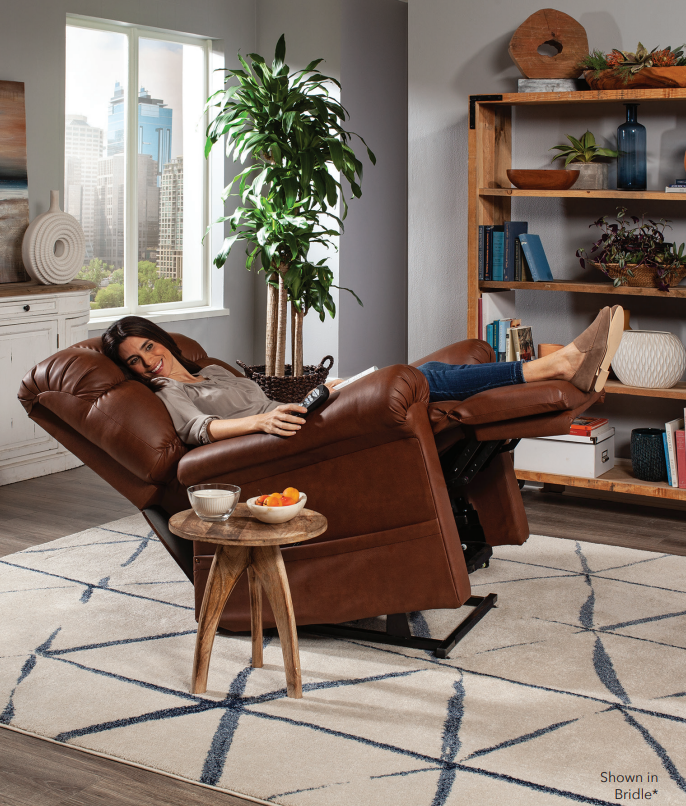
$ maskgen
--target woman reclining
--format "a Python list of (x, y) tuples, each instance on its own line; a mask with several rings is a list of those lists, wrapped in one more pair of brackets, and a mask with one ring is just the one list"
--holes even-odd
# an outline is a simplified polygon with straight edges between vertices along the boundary
[[(103, 351), (111, 359), (156, 391), (167, 408), (179, 437), (187, 444), (198, 445), (251, 433), (261, 432), (286, 437), (294, 436), (305, 423), (302, 406), (269, 400), (258, 385), (247, 378), (237, 377), (217, 364), (202, 368), (184, 357), (171, 336), (155, 324), (141, 317), (128, 316), (112, 324), (102, 337)], [(430, 361), (417, 368), (428, 378), (431, 401), (461, 400), (492, 388), (546, 380), (567, 380), (583, 391), (601, 391), (608, 376), (610, 363), (621, 341), (624, 318), (621, 306), (603, 308), (590, 326), (570, 344), (546, 357), (526, 362), (507, 362), (467, 365), (453, 365)], [(330, 389), (341, 383), (339, 379), (326, 384)]]

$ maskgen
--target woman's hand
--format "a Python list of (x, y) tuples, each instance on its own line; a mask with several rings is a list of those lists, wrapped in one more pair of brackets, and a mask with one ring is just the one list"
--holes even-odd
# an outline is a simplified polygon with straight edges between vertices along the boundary
[(304, 418), (296, 416), (295, 412), (302, 413), (307, 413), (305, 407), (293, 404), (281, 404), (276, 409), (256, 416), (258, 430), (271, 434), (283, 437), (289, 437), (295, 435), (300, 429), (305, 422)]
[(331, 390), (332, 390), (338, 385), (344, 381), (344, 379), (339, 378), (328, 381), (325, 385), (325, 386)]

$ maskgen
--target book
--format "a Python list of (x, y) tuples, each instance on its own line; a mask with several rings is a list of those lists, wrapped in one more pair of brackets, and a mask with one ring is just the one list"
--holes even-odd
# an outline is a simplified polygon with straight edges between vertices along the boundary
[(512, 329), (513, 350), (517, 361), (529, 361), (535, 359), (535, 350), (532, 333), (532, 328), (529, 326), (521, 326)]
[(514, 341), (512, 333), (513, 328), (519, 327), (521, 324), (521, 320), (517, 319), (513, 319), (507, 333), (506, 348), (506, 358), (505, 360), (509, 362), (517, 360), (514, 348)]
[(670, 185), (665, 187), (665, 192), (670, 193), (686, 193), (686, 186), (678, 185)]
[(675, 431), (680, 429), (684, 430), (684, 418), (679, 418), (665, 423), (665, 428), (672, 482), (671, 487), (678, 487), (678, 477), (676, 460)]
[[(486, 327), (485, 341), (487, 342), (489, 346), (493, 347), (494, 340), (493, 339), (493, 323), (489, 323)], [(497, 360), (497, 354), (496, 357)]]
[(491, 276), (494, 281), (503, 281), (504, 247), (504, 231), (494, 228), (493, 232), (492, 269)]
[(528, 233), (522, 233), (519, 238), (527, 264), (532, 276), (532, 280), (536, 282), (545, 281), (550, 281), (554, 279), (552, 275), (546, 255), (541, 242), (540, 236)]
[(666, 432), (663, 432), (663, 440), (665, 456), (667, 472), (669, 486), (672, 486), (671, 470), (667, 445), (667, 441)]
[(531, 281), (531, 276), (518, 236), (515, 240), (515, 274), (514, 281)]
[(511, 281), (515, 280), (515, 259), (517, 238), (520, 234), (528, 232), (528, 222), (512, 221), (504, 222), (504, 251), (503, 280), (507, 281)]
[(493, 239), (494, 231), (503, 231), (502, 225), (486, 225), (484, 228), (484, 280), (488, 281), (493, 280)]
[(351, 377), (346, 379), (335, 387), (337, 391), (352, 383), (378, 370), (378, 366), (373, 366)]
[(686, 489), (686, 432), (682, 429), (677, 429), (675, 432), (675, 440), (677, 465), (678, 485), (679, 489)]
[(479, 338), (483, 340), (484, 336), (483, 327), (483, 318), (482, 314), (483, 308), (483, 302), (480, 296), (477, 302), (478, 322), (478, 330)]
[(609, 420), (606, 418), (577, 417), (571, 422), (569, 433), (572, 434), (588, 436), (592, 436), (594, 431), (596, 432), (608, 425)]
[(485, 230), (485, 225), (479, 225), (478, 230), (478, 280), (485, 280), (484, 266)]
[(677, 185), (677, 186), (681, 185), (686, 186), (686, 179), (677, 179), (671, 184), (673, 185)]
[(506, 340), (507, 342), (507, 333), (512, 321), (511, 319), (500, 319), (497, 324), (498, 327), (497, 332), (497, 361), (502, 362), (506, 361), (507, 347)]

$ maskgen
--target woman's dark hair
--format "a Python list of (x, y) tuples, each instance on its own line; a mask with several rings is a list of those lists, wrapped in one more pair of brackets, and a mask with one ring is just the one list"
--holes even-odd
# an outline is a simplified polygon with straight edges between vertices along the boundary
[(173, 356), (186, 370), (195, 375), (201, 371), (201, 367), (183, 356), (174, 339), (165, 331), (157, 325), (147, 319), (136, 316), (127, 316), (113, 323), (102, 336), (102, 343), (103, 353), (118, 365), (126, 370), (127, 374), (134, 378), (150, 385), (153, 385), (141, 376), (130, 372), (127, 366), (120, 357), (119, 350), (121, 343), (131, 336), (149, 339), (160, 344), (170, 351)]

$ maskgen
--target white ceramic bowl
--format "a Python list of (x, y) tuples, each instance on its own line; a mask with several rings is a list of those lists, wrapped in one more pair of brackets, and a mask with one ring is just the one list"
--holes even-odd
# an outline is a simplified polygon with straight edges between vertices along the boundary
[(305, 506), (307, 501), (307, 495), (301, 492), (298, 503), (289, 506), (281, 507), (273, 507), (256, 505), (257, 497), (249, 499), (246, 503), (251, 514), (264, 523), (275, 524), (285, 523), (298, 515)]

